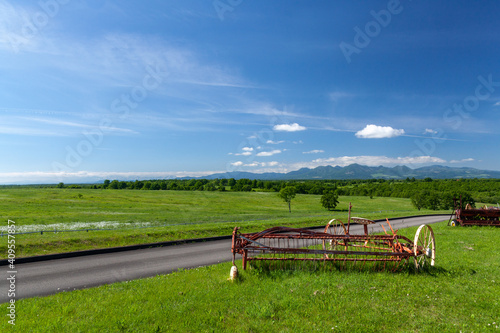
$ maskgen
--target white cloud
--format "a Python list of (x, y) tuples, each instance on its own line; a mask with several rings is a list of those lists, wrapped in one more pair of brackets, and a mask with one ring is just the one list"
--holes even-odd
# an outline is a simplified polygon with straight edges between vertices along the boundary
[(261, 152), (256, 155), (258, 156), (262, 156), (260, 157), (264, 156), (266, 157), (268, 156), (272, 156), (278, 154), (282, 152), (281, 150), (274, 150), (266, 152)]
[(285, 131), (290, 132), (301, 131), (306, 130), (306, 127), (302, 126), (297, 123), (292, 123), (294, 124), (283, 124), (275, 125), (273, 129), (276, 131)]
[(40, 128), (34, 129), (36, 128), (28, 128), (8, 126), (0, 126), (0, 134), (25, 135), (23, 136), (68, 136), (70, 135), (66, 133), (62, 133), (49, 129)]
[(395, 129), (389, 126), (380, 126), (369, 124), (364, 129), (359, 131), (355, 133), (356, 137), (361, 138), (390, 138), (399, 136), (404, 134), (406, 132), (402, 129)]
[(301, 169), (302, 168), (315, 168), (319, 166), (339, 166), (344, 167), (353, 164), (357, 164), (369, 166), (379, 166), (381, 165), (389, 167), (399, 165), (405, 165), (411, 167), (418, 167), (423, 165), (436, 164), (442, 164), (447, 163), (447, 161), (438, 157), (426, 156), (418, 156), (414, 157), (410, 156), (402, 157), (372, 156), (341, 156), (339, 157), (325, 158), (317, 159), (310, 161), (289, 164), (285, 164), (274, 161), (270, 162), (254, 162), (250, 164), (244, 164), (242, 161), (237, 167), (259, 167), (261, 168), (252, 169), (252, 172), (258, 173), (269, 172), (281, 172), (283, 173)]
[[(29, 55), (50, 55), (50, 57), (36, 57), (34, 61), (41, 63), (45, 67), (51, 67), (73, 76), (81, 77), (92, 81), (97, 85), (107, 87), (111, 86), (128, 87), (141, 83), (145, 75), (154, 72), (155, 77), (159, 78), (163, 89), (168, 85), (175, 85), (169, 89), (169, 93), (187, 97), (187, 93), (192, 94), (194, 89), (233, 87), (251, 87), (234, 69), (203, 61), (195, 50), (172, 45), (158, 36), (121, 33), (107, 33), (96, 38), (85, 40), (76, 40), (67, 35), (54, 34), (52, 30), (45, 29), (39, 33), (20, 42), (22, 50), (30, 50)], [(1, 3), (8, 3), (0, 0), (0, 49), (9, 47), (9, 31), (20, 33), (25, 24), (26, 19), (9, 20), (8, 25), (2, 23), (5, 17), (22, 17), (34, 18), (38, 12), (44, 13), (40, 6), (31, 14), (24, 11), (20, 8), (10, 9)], [(183, 84), (183, 89), (179, 88), (179, 83)], [(6, 15), (2, 10), (8, 10)], [(67, 86), (73, 86), (71, 81)], [(74, 84), (77, 90), (79, 85)], [(190, 88), (185, 88), (184, 84)], [(157, 93), (161, 92), (160, 88)]]
[(424, 134), (436, 134), (439, 133), (435, 130), (426, 128), (424, 132)]
[(243, 147), (242, 150), (244, 152), (240, 153), (229, 153), (229, 155), (242, 156), (250, 156), (254, 150), (254, 148), (250, 147)]
[(500, 100), (499, 102), (497, 102), (493, 105), (496, 106), (500, 106)]
[(456, 160), (452, 160), (449, 162), (454, 164), (459, 163), (471, 162), (475, 160), (472, 158), (465, 158), (467, 159)]
[(303, 154), (311, 154), (324, 153), (324, 150), (310, 150), (312, 151), (303, 152)]
[[(231, 163), (232, 166), (239, 167), (274, 167), (280, 164), (276, 161), (268, 162), (254, 162), (247, 164), (243, 163), (242, 161), (238, 161), (238, 162)], [(257, 170), (252, 170), (255, 172), (260, 172)]]
[(273, 145), (284, 143), (284, 142), (283, 140), (279, 141), (268, 140), (266, 143), (269, 144), (275, 144)]
[(314, 161), (297, 163), (290, 166), (291, 169), (299, 169), (304, 167), (311, 168), (328, 165), (335, 166), (347, 166), (353, 164), (357, 164), (371, 166), (375, 166), (384, 165), (388, 166), (401, 165), (411, 165), (435, 163), (446, 163), (446, 160), (436, 157), (429, 156), (403, 157), (370, 156), (343, 156), (337, 157), (315, 159)]
[(2, 125), (0, 125), (0, 133), (4, 134), (8, 134), (28, 136), (78, 136), (82, 135), (82, 132), (91, 133), (99, 133), (108, 135), (135, 135), (140, 133), (130, 129), (111, 126), (97, 126), (86, 121), (86, 123), (69, 120), (63, 120), (52, 118), (46, 118), (23, 116), (7, 116), (2, 118)]
[(37, 33), (33, 33), (33, 29), (29, 30), (28, 27), (28, 22), (31, 22), (31, 17), (33, 16), (34, 12), (26, 10), (16, 4), (16, 7), (6, 1), (0, 1), (0, 48), (4, 49), (8, 49), (12, 51), (17, 52), (21, 46), (28, 46), (29, 43), (33, 41), (33, 37)]
[(25, 172), (0, 172), (0, 184), (56, 184), (60, 182), (69, 183), (82, 183), (102, 181), (104, 179), (130, 180), (141, 179), (166, 179), (180, 177), (201, 177), (217, 173), (226, 172), (219, 170), (191, 172), (186, 171), (174, 172), (110, 172), (88, 171), (64, 172), (37, 171)]
[(241, 161), (236, 161), (238, 162), (229, 163), (233, 166), (238, 167), (256, 167), (260, 165), (260, 163), (256, 162), (248, 163), (250, 164), (245, 164), (245, 163)]
[(234, 111), (241, 113), (257, 115), (273, 116), (278, 117), (299, 117), (304, 116), (297, 113), (290, 112), (286, 110), (279, 110), (269, 105), (265, 104), (264, 105), (252, 106), (249, 107), (245, 109), (237, 109)]

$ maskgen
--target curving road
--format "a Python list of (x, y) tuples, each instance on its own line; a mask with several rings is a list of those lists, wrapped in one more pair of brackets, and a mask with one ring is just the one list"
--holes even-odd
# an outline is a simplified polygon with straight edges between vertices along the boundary
[[(231, 239), (220, 240), (144, 249), (76, 257), (28, 263), (15, 263), (15, 273), (9, 273), (9, 266), (0, 266), (0, 303), (7, 302), (12, 298), (8, 296), (10, 283), (8, 279), (11, 275), (15, 275), (15, 300), (19, 299), (54, 294), (60, 292), (87, 288), (116, 282), (148, 277), (160, 274), (168, 274), (181, 268), (185, 269), (231, 261)], [(396, 229), (419, 225), (424, 223), (429, 224), (447, 220), (450, 215), (435, 215), (397, 219), (391, 220), (391, 225)], [(351, 225), (350, 234), (363, 234), (362, 225)], [(369, 233), (383, 231), (379, 223), (369, 226)]]

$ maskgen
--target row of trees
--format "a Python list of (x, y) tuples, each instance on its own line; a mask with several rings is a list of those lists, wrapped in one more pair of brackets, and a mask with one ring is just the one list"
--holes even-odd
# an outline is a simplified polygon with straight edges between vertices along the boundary
[(361, 182), (352, 183), (345, 186), (339, 187), (339, 194), (344, 195), (394, 197), (410, 198), (420, 192), (444, 194), (467, 193), (471, 193), (477, 201), (489, 203), (496, 203), (500, 202), (500, 179), (465, 179), (455, 180), (457, 179), (434, 180), (430, 178), (422, 180), (391, 181), (383, 180), (372, 180)]
[[(282, 188), (289, 185), (294, 186), (298, 194), (322, 194), (325, 189), (334, 187), (338, 189), (340, 195), (357, 196), (410, 197), (416, 192), (428, 190), (442, 192), (458, 191), (476, 193), (484, 197), (500, 197), (500, 179), (472, 179), (450, 180), (435, 180), (428, 178), (421, 180), (410, 179), (404, 180), (386, 180), (382, 179), (364, 180), (312, 180), (300, 181), (296, 180), (286, 181), (278, 181), (239, 179), (229, 178), (231, 179), (185, 179), (121, 181), (117, 180), (105, 180), (103, 184), (83, 185), (76, 185), (82, 187), (121, 189), (173, 190), (217, 190), (221, 188), (234, 191), (266, 190), (279, 192)], [(62, 182), (57, 187), (67, 187)]]
[[(328, 193), (333, 193), (337, 196), (370, 196), (411, 198), (415, 206), (419, 209), (423, 208), (430, 209), (453, 209), (453, 198), (468, 197), (470, 205), (475, 201), (494, 204), (500, 202), (500, 179), (435, 180), (428, 178), (421, 180), (410, 179), (402, 180), (386, 180), (382, 179), (366, 180), (335, 180), (277, 181), (238, 179), (230, 179), (199, 179), (141, 180), (132, 181), (106, 180), (101, 184), (81, 185), (67, 185), (60, 183), (56, 187), (108, 189), (161, 190), (208, 191), (270, 191), (278, 193), (286, 187), (294, 187), (294, 194), (312, 194), (324, 196)], [(330, 209), (331, 205), (324, 204), (325, 208)]]
[(459, 205), (461, 200), (462, 209), (468, 204), (473, 208), (475, 207), (475, 201), (473, 197), (469, 193), (465, 192), (457, 193), (443, 193), (427, 191), (421, 191), (413, 194), (411, 198), (412, 204), (419, 210), (423, 208), (433, 210), (450, 210), (456, 208), (455, 204)]
[(83, 185), (71, 185), (67, 186), (63, 183), (59, 183), (57, 187), (62, 188), (66, 187), (73, 188), (78, 188), (87, 187), (95, 189), (123, 189), (146, 190), (177, 190), (200, 191), (251, 191), (253, 190), (278, 192), (283, 188), (289, 185), (293, 185), (297, 194), (321, 194), (326, 190), (336, 188), (338, 183), (334, 182), (317, 181), (269, 181), (229, 178), (231, 179), (213, 179), (215, 180), (199, 179), (181, 180), (177, 179), (173, 180), (139, 180), (133, 181), (105, 180), (103, 184)]

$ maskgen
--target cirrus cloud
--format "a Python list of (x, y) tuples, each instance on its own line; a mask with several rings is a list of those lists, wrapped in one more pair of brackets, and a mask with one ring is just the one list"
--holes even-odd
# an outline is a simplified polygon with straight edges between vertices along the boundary
[(363, 129), (355, 133), (356, 137), (361, 138), (370, 138), (368, 139), (377, 138), (391, 138), (403, 135), (406, 132), (402, 129), (395, 129), (389, 126), (381, 126), (370, 124)]

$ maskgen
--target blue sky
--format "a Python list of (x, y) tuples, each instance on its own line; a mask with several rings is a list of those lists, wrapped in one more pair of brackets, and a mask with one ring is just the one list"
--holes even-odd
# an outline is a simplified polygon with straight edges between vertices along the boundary
[(419, 167), (432, 164), (500, 170), (500, 157), (498, 153), (500, 109), (500, 1), (438, 1), (266, 1), (262, 0), (158, 1), (101, 1), (47, 0), (28, 2), (0, 0), (0, 149), (3, 158), (0, 167), (0, 183), (50, 182), (77, 182), (92, 179), (144, 179), (183, 176), (198, 176), (225, 171), (286, 172), (305, 167), (352, 164)]

